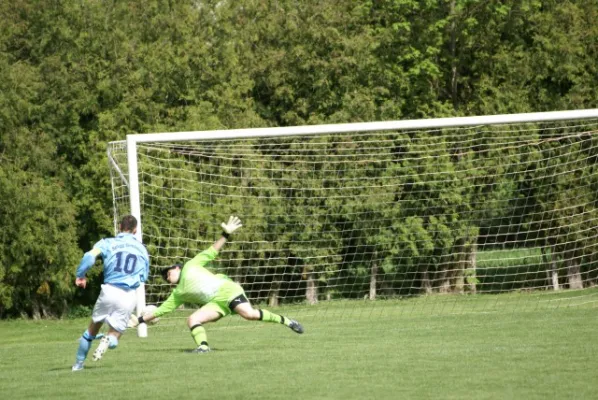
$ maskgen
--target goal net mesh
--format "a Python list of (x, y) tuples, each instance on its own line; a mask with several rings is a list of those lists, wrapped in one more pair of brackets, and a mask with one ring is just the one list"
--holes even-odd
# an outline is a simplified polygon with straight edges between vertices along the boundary
[[(452, 313), (592, 305), (598, 301), (594, 288), (598, 278), (598, 119), (408, 131), (357, 132), (336, 134), (174, 142), (137, 143), (142, 237), (151, 257), (151, 276), (146, 288), (146, 303), (161, 305), (173, 288), (160, 278), (159, 270), (176, 262), (185, 262), (212, 244), (221, 235), (220, 223), (237, 214), (244, 226), (233, 235), (211, 267), (214, 272), (225, 274), (242, 285), (250, 301), (259, 307), (295, 307), (296, 314), (349, 316), (353, 313), (396, 312)], [(130, 213), (126, 142), (112, 142), (108, 150), (112, 174), (115, 226), (122, 215)]]

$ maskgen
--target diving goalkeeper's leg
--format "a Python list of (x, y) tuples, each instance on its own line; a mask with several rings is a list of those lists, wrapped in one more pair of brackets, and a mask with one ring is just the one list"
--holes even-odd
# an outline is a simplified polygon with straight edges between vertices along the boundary
[(223, 315), (211, 307), (209, 306), (204, 306), (188, 317), (187, 322), (190, 329), (191, 335), (197, 347), (191, 353), (207, 353), (211, 351), (207, 341), (207, 335), (203, 325), (209, 322), (218, 321)]
[(255, 320), (267, 322), (284, 324), (298, 334), (302, 334), (304, 330), (301, 324), (297, 321), (281, 315), (273, 313), (265, 309), (254, 309), (244, 295), (242, 295), (232, 301), (230, 307), (232, 310), (246, 320)]

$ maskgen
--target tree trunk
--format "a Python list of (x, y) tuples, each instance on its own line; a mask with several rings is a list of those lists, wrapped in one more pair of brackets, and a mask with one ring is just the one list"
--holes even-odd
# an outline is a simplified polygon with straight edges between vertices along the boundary
[(37, 301), (33, 300), (32, 301), (32, 319), (37, 320), (41, 319), (41, 314), (39, 305)]
[(465, 280), (464, 273), (465, 269), (462, 262), (460, 262), (460, 267), (458, 271), (456, 278), (455, 276), (454, 291), (456, 293), (463, 294), (465, 291)]
[(450, 293), (451, 289), (451, 280), (453, 271), (446, 268), (452, 268), (455, 266), (451, 263), (442, 263), (442, 271), (437, 275), (439, 275), (437, 280), (440, 282), (438, 289), (438, 293), (442, 294), (446, 294)]
[(551, 268), (551, 278), (553, 290), (557, 291), (560, 290), (558, 271), (556, 267), (556, 262), (552, 261), (554, 262), (551, 262), (552, 267)]
[(455, 293), (464, 294), (465, 278), (465, 273), (467, 260), (466, 247), (464, 239), (461, 244), (456, 247), (455, 251), (457, 260), (456, 259), (455, 266), (456, 270), (455, 270), (453, 275), (454, 285), (454, 289), (453, 289)]
[(469, 260), (466, 271), (467, 281), (469, 292), (474, 294), (477, 293), (477, 281), (478, 283), (477, 274), (477, 237), (476, 239), (469, 248)]
[(446, 294), (450, 293), (451, 289), (450, 274), (448, 271), (444, 271), (442, 274), (441, 278), (441, 282), (438, 289), (438, 293), (442, 294)]
[(432, 287), (430, 279), (429, 280), (428, 266), (426, 266), (425, 269), (422, 274), (422, 287), (424, 290), (425, 294), (429, 295), (432, 294)]
[(583, 282), (580, 269), (579, 262), (576, 258), (569, 258), (566, 262), (567, 267), (568, 281), (570, 289), (583, 289)]
[(377, 279), (378, 273), (378, 266), (377, 264), (373, 264), (371, 268), (370, 285), (369, 299), (371, 300), (375, 300), (376, 298)]
[(62, 308), (60, 317), (63, 317), (67, 315), (68, 313), (69, 307), (68, 303), (65, 298), (62, 302)]
[(549, 259), (545, 249), (542, 247), (542, 255), (544, 262), (547, 267), (546, 271), (548, 280), (550, 285), (552, 286), (553, 290), (557, 291), (560, 290), (558, 271), (556, 261), (554, 254), (555, 252), (553, 247), (552, 254), (553, 256)]
[(279, 305), (279, 300), (280, 286), (281, 286), (279, 281), (274, 281), (273, 280), (271, 289), (269, 294), (268, 305), (271, 307), (275, 307)]
[(46, 302), (41, 302), (40, 306), (42, 318), (49, 318), (54, 317), (54, 314), (49, 306)]
[(306, 298), (308, 304), (312, 305), (317, 303), (318, 302), (318, 298), (316, 282), (313, 275), (313, 271), (312, 273), (311, 271), (306, 273), (307, 277)]

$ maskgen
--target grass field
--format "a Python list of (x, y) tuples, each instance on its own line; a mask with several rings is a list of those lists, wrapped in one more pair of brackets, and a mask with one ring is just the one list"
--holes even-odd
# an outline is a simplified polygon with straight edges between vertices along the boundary
[(184, 353), (194, 345), (182, 318), (169, 319), (150, 329), (149, 338), (139, 339), (132, 330), (124, 336), (118, 349), (108, 352), (100, 362), (87, 361), (85, 371), (71, 373), (78, 338), (87, 324), (87, 319), (52, 321), (0, 321), (0, 398), (5, 399), (167, 399), (201, 398), (206, 399), (591, 399), (598, 398), (598, 342), (596, 292), (582, 292), (577, 303), (567, 300), (567, 307), (557, 297), (547, 299), (552, 306), (525, 306), (543, 304), (532, 295), (502, 296), (456, 297), (449, 308), (437, 297), (427, 301), (381, 302), (349, 302), (311, 307), (290, 307), (284, 311), (302, 317), (307, 333), (298, 336), (283, 326), (243, 321), (235, 317), (207, 326), (212, 353), (200, 355)]

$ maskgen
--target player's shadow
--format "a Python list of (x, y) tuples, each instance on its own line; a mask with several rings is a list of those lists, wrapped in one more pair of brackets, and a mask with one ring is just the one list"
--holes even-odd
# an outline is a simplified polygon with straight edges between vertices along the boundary
[[(63, 371), (67, 370), (74, 373), (77, 372), (82, 372), (80, 371), (72, 371), (72, 366), (67, 366), (69, 367), (60, 366), (62, 367), (57, 367), (49, 369), (48, 368), (48, 372), (52, 372)], [(90, 370), (101, 369), (110, 368), (109, 366), (105, 366), (99, 365), (96, 366), (92, 365), (85, 365), (83, 371)]]

